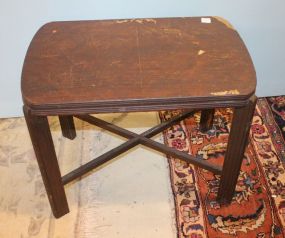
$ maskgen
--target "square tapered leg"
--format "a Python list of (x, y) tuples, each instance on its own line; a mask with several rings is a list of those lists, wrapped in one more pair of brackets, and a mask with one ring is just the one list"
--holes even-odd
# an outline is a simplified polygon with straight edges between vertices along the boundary
[(209, 130), (213, 127), (213, 123), (214, 117), (215, 109), (205, 109), (201, 111), (200, 128), (201, 132), (205, 132)]
[(48, 196), (49, 201), (54, 215), (57, 218), (62, 216), (69, 212), (69, 210), (65, 193), (61, 178), (61, 174), (59, 168), (57, 159), (47, 118), (46, 116), (35, 116), (30, 113), (28, 109), (24, 107), (24, 113), (26, 121), (32, 142), (38, 163), (43, 180)]
[(62, 132), (62, 135), (67, 138), (73, 140), (76, 136), (76, 132), (73, 117), (71, 116), (59, 116), (59, 119)]
[(240, 107), (235, 108), (229, 138), (228, 145), (223, 166), (223, 168), (217, 200), (221, 203), (224, 204), (230, 203), (234, 195), (236, 185), (240, 171), (241, 166), (247, 142), (253, 115), (256, 103), (256, 98), (254, 95), (249, 101), (249, 102), (246, 106)]

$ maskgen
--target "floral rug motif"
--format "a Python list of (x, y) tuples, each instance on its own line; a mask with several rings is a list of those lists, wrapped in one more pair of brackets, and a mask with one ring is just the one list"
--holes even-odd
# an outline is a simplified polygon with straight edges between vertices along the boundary
[[(258, 100), (251, 127), (249, 142), (246, 150), (233, 201), (230, 205), (221, 207), (215, 200), (219, 185), (219, 177), (207, 171), (174, 158), (169, 158), (171, 181), (175, 202), (178, 238), (199, 238), (208, 237), (212, 238), (235, 237), (285, 237), (285, 154), (284, 131), (285, 121), (284, 116), (285, 96), (272, 98), (262, 98)], [(165, 131), (164, 135), (165, 143), (181, 151), (196, 155), (201, 159), (208, 160), (212, 163), (222, 165), (226, 148), (233, 111), (229, 109), (218, 109), (215, 113), (214, 124), (213, 128), (203, 134), (199, 129), (200, 114), (198, 113)], [(160, 113), (161, 120), (167, 120), (181, 111), (167, 111)]]
[(276, 97), (271, 97), (267, 98), (267, 101), (270, 106), (273, 113), (274, 118), (281, 131), (283, 135), (283, 138), (285, 138), (285, 97), (283, 96), (278, 96)]

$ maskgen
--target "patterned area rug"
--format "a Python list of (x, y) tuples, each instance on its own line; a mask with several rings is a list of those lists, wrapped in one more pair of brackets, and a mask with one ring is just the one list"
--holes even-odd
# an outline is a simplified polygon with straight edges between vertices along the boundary
[[(79, 180), (69, 184), (65, 188), (70, 209), (70, 213), (59, 219), (53, 217), (28, 133), (24, 118), (16, 118), (0, 119), (0, 238), (116, 238), (142, 238), (151, 237), (176, 238), (174, 203), (169, 178), (169, 167), (164, 155), (138, 147), (122, 155)], [(79, 120), (75, 120), (77, 136), (73, 141), (62, 137), (57, 117), (51, 117), (49, 120), (51, 127), (53, 139), (62, 175), (74, 169), (124, 142), (125, 140), (101, 129)], [(138, 133), (142, 132), (159, 123), (159, 118), (155, 112), (149, 113), (124, 113), (99, 115), (101, 119)], [(162, 143), (162, 136), (156, 139)]]
[[(188, 166), (179, 160), (169, 160), (172, 185), (172, 192), (169, 181), (169, 167), (164, 155), (139, 147), (125, 154), (80, 180), (65, 187), (71, 212), (60, 219), (53, 218), (29, 137), (24, 119), (18, 118), (0, 119), (0, 237), (21, 238), (94, 238), (98, 237), (115, 238), (152, 238), (161, 237), (165, 238), (240, 237), (284, 237), (285, 218), (284, 127), (285, 97), (259, 99), (250, 135), (250, 142), (244, 160), (235, 197), (233, 203), (227, 207), (220, 207), (215, 201), (219, 180), (210, 173), (192, 166)], [(207, 159), (215, 163), (222, 163), (226, 145), (232, 113), (229, 109), (216, 111), (214, 128), (205, 134), (201, 133), (198, 128), (199, 114), (165, 132), (165, 142), (178, 149), (199, 155), (201, 159)], [(52, 117), (50, 120), (53, 138), (61, 170), (64, 174), (95, 157), (120, 144), (124, 140), (76, 119), (77, 138), (71, 141), (62, 137), (57, 118)], [(142, 132), (158, 123), (157, 113), (140, 113), (101, 115), (103, 119), (138, 133)], [(161, 114), (162, 119), (166, 119), (180, 112), (166, 113)], [(176, 226), (175, 223), (175, 214), (173, 203), (176, 207)], [(158, 136), (157, 141), (162, 142), (162, 138)]]
[[(285, 175), (284, 171), (285, 155), (285, 145), (284, 141), (285, 129), (285, 96), (259, 99), (251, 127), (249, 143), (244, 158), (233, 201), (230, 205), (221, 207), (215, 200), (217, 194), (219, 182), (219, 176), (215, 176), (211, 173), (173, 158), (169, 158), (171, 181), (175, 202), (178, 238), (197, 238), (208, 237), (212, 238), (233, 237), (284, 237), (285, 231)], [(214, 163), (222, 164), (227, 142), (232, 114), (231, 109), (220, 109), (216, 110), (213, 128), (205, 133), (199, 132), (199, 121), (200, 117), (198, 113), (166, 131), (164, 135), (166, 144), (179, 150), (198, 155), (201, 159), (208, 160)], [(161, 112), (160, 116), (162, 120), (166, 120), (180, 112)]]

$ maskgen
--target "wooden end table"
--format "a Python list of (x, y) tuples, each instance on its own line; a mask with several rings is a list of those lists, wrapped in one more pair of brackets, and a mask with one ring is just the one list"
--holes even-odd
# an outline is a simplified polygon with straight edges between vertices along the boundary
[[(221, 176), (220, 186), (217, 199), (222, 203), (229, 203), (233, 196), (242, 161), (256, 101), (255, 93), (256, 83), (256, 74), (249, 53), (238, 34), (229, 23), (219, 17), (139, 19), (53, 22), (45, 25), (36, 33), (27, 51), (22, 73), (22, 93), (24, 105), (24, 114), (47, 193), (54, 216), (58, 218), (69, 212), (64, 185), (137, 145), (141, 144), (201, 167)], [(150, 139), (151, 137), (192, 114), (194, 110), (202, 109), (201, 129), (206, 130), (211, 127), (214, 110), (218, 107), (234, 107), (233, 120), (223, 167), (213, 165), (207, 161), (163, 145)], [(69, 173), (61, 176), (48, 122), (47, 116), (59, 116), (63, 136), (72, 140), (76, 135), (73, 116), (128, 138), (128, 141)], [(169, 110), (184, 109), (182, 114), (139, 135), (101, 120), (88, 114), (124, 112)]]

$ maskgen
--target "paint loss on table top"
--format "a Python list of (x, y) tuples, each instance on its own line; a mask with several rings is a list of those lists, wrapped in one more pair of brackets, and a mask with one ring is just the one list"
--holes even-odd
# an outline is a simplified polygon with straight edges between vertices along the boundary
[(79, 21), (53, 22), (46, 24), (37, 32), (32, 41), (27, 52), (22, 73), (22, 91), (24, 103), (35, 108), (44, 104), (55, 105), (85, 103), (129, 101), (136, 100), (143, 102), (147, 100), (173, 100), (203, 98), (209, 98), (219, 100), (225, 97), (231, 97), (235, 100), (247, 99), (254, 93), (256, 85), (256, 75), (251, 59), (245, 46), (238, 34), (228, 22), (220, 18), (208, 17), (210, 22), (204, 24), (201, 17), (186, 18), (134, 19), (112, 20)]

